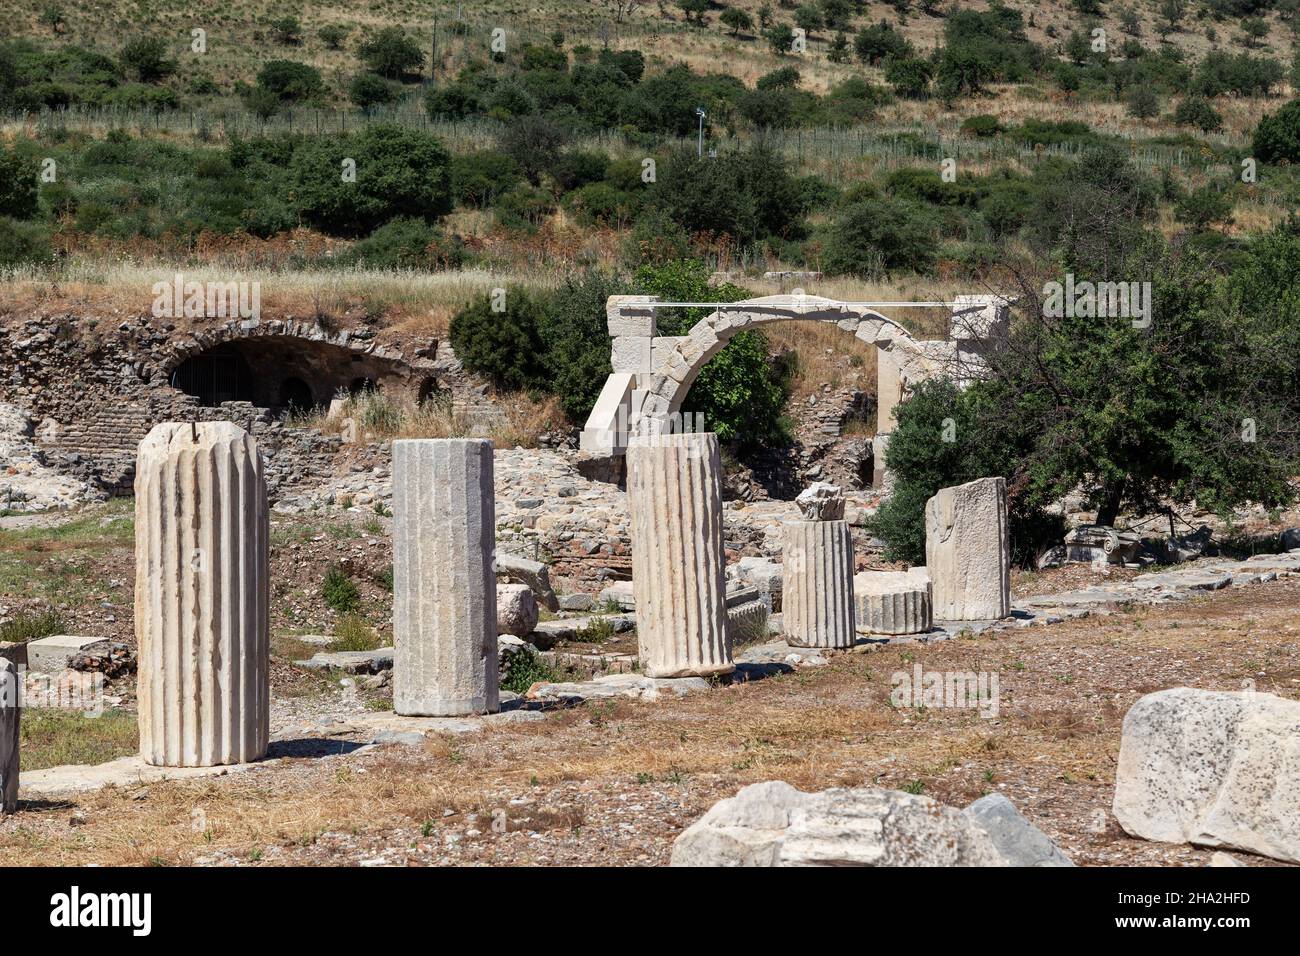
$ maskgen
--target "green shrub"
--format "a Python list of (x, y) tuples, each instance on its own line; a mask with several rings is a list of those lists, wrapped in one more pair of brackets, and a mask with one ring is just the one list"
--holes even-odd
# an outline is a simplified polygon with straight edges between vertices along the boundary
[(913, 204), (891, 199), (881, 198), (856, 203), (842, 210), (827, 231), (824, 250), (824, 269), (832, 274), (879, 278), (882, 273), (902, 270), (924, 272), (932, 265), (937, 250), (934, 224), (925, 210)]
[(319, 71), (309, 65), (288, 60), (273, 60), (263, 65), (259, 71), (256, 78), (257, 86), (272, 93), (281, 101), (288, 102), (311, 101), (321, 96), (324, 91), (324, 85)]
[(53, 258), (48, 230), (45, 226), (35, 223), (23, 222), (6, 217), (0, 217), (0, 269), (26, 264), (39, 264), (51, 262)]
[(328, 49), (335, 50), (341, 49), (344, 41), (350, 32), (350, 27), (336, 24), (329, 24), (318, 29), (317, 35)]
[(511, 650), (507, 656), (507, 671), (501, 683), (501, 689), (524, 695), (535, 682), (553, 682), (558, 680), (560, 676), (557, 671), (543, 660), (533, 648), (525, 645)]
[(512, 189), (523, 180), (523, 171), (513, 159), (495, 150), (483, 150), (453, 157), (451, 169), (451, 186), (454, 197), (460, 204), (478, 207), (489, 206), (495, 197)]
[(1262, 117), (1253, 135), (1253, 156), (1260, 161), (1271, 163), (1300, 163), (1300, 100), (1293, 100), (1274, 113)]
[(1194, 127), (1206, 133), (1218, 131), (1222, 128), (1222, 117), (1204, 96), (1192, 95), (1184, 98), (1176, 107), (1173, 114), (1173, 120), (1177, 125)]
[(964, 134), (974, 136), (978, 138), (986, 138), (994, 136), (1001, 132), (1003, 128), (998, 118), (989, 114), (979, 114), (967, 118), (961, 123), (960, 131)]
[(150, 36), (142, 36), (127, 41), (119, 52), (119, 61), (124, 69), (135, 74), (142, 82), (156, 82), (174, 73), (177, 67), (177, 61), (166, 58), (167, 46), (165, 41), (158, 37)]
[(413, 269), (445, 268), (457, 266), (464, 262), (465, 254), (463, 243), (456, 237), (449, 239), (437, 228), (420, 219), (401, 217), (386, 223), (378, 228), (368, 237), (354, 244), (347, 255), (348, 261), (371, 268), (394, 268)]
[(324, 576), (321, 594), (327, 606), (339, 614), (346, 614), (354, 612), (360, 607), (361, 595), (358, 587), (355, 583), (339, 565), (331, 565)]
[[(537, 387), (543, 380), (543, 341), (538, 333), (542, 306), (535, 295), (523, 287), (506, 287), (503, 301), (489, 293), (478, 298), (455, 315), (450, 324), (450, 338), (458, 359), (470, 370), (487, 378), (500, 388), (515, 390)], [(494, 303), (503, 306), (503, 311), (494, 311)]]
[(39, 206), (38, 169), (34, 162), (14, 151), (0, 146), (0, 216), (16, 219), (29, 219), (35, 215)]
[(887, 60), (885, 71), (885, 79), (893, 88), (896, 94), (905, 98), (915, 99), (924, 98), (927, 94), (933, 74), (933, 68), (927, 60), (913, 57), (906, 57)]
[(401, 94), (400, 88), (395, 84), (374, 73), (362, 73), (355, 76), (349, 84), (348, 91), (349, 99), (361, 109), (368, 110), (376, 106), (391, 104), (399, 99)]
[(336, 622), (332, 636), (331, 651), (367, 651), (374, 650), (382, 646), (382, 642), (376, 631), (362, 618), (354, 613), (345, 613)]

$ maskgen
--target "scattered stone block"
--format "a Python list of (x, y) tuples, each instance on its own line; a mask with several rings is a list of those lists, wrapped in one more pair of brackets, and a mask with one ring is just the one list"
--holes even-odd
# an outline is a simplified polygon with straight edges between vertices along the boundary
[(27, 665), (30, 670), (44, 673), (55, 674), (67, 669), (72, 661), (87, 648), (103, 641), (103, 638), (77, 635), (56, 635), (27, 642)]
[(657, 700), (663, 697), (680, 697), (693, 692), (707, 691), (710, 686), (707, 680), (701, 677), (673, 678), (653, 678), (636, 674), (611, 674), (597, 677), (590, 681), (574, 682), (538, 683), (532, 686), (525, 696), (530, 700), (580, 700), (610, 698), (627, 698), (650, 701)]
[(967, 815), (923, 796), (881, 789), (836, 789), (806, 794), (779, 780), (747, 786), (734, 797), (722, 800), (676, 839), (671, 858), (671, 866), (1002, 866), (1009, 865), (987, 834)]
[(316, 653), (310, 660), (296, 662), (301, 666), (314, 670), (336, 670), (351, 674), (376, 674), (394, 668), (394, 647), (384, 647), (373, 650), (361, 651), (341, 651)]
[(635, 590), (631, 581), (617, 581), (602, 589), (599, 596), (602, 604), (615, 605), (626, 611), (634, 611), (636, 606)]
[(1025, 867), (1070, 867), (1074, 865), (1047, 835), (1032, 825), (1005, 795), (994, 793), (978, 799), (963, 811), (987, 834), (994, 845), (1010, 865)]
[(726, 624), (720, 449), (713, 433), (676, 433), (633, 436), (628, 446), (628, 502), (631, 519), (632, 556), (640, 659), (647, 677), (709, 676), (734, 671)]
[(733, 567), (736, 581), (750, 585), (758, 589), (761, 598), (767, 605), (771, 613), (781, 612), (784, 581), (784, 569), (781, 564), (767, 559), (748, 556), (740, 559)]
[(1300, 739), (1300, 703), (1260, 692), (1227, 692), (1177, 688), (1142, 696), (1124, 718), (1112, 811), (1124, 830), (1133, 836), (1157, 841), (1239, 849), (1290, 862), (1300, 862), (1300, 761), (1297, 757), (1297, 743)]
[(482, 439), (422, 439), (397, 441), (393, 443), (394, 559), (394, 711), (402, 716), (464, 716), (499, 711), (497, 628), (497, 584), (494, 572), (495, 510), (492, 443)]
[(538, 623), (539, 611), (536, 598), (530, 587), (522, 584), (498, 584), (496, 588), (496, 619), (497, 633), (520, 636), (532, 633)]
[(745, 587), (727, 593), (726, 601), (728, 637), (733, 647), (755, 641), (767, 639), (769, 610), (756, 588)]
[(1005, 479), (1000, 478), (982, 478), (963, 485), (942, 489), (926, 503), (926, 565), (932, 584), (933, 618), (943, 621), (977, 621), (1006, 618), (1011, 612), (1009, 533)]
[(932, 627), (931, 586), (927, 578), (911, 572), (866, 571), (855, 575), (853, 580), (857, 630), (862, 633), (896, 635), (924, 633)]
[(796, 496), (796, 503), (805, 521), (832, 521), (844, 519), (845, 504), (840, 487), (826, 482), (815, 482)]
[(549, 578), (549, 570), (546, 565), (540, 562), (504, 552), (497, 552), (495, 558), (495, 569), (497, 574), (505, 576), (508, 580), (528, 585), (544, 607), (553, 612), (559, 610), (558, 598), (551, 586)]
[(207, 767), (251, 762), (265, 757), (269, 742), (269, 533), (266, 486), (261, 455), (253, 437), (229, 421), (192, 424), (158, 424), (140, 443), (135, 478), (136, 530), (135, 622), (139, 661), (138, 693), (141, 754), (148, 764), (167, 767)]
[(560, 610), (565, 611), (583, 611), (590, 610), (595, 604), (595, 599), (589, 594), (582, 592), (566, 595), (559, 599)]

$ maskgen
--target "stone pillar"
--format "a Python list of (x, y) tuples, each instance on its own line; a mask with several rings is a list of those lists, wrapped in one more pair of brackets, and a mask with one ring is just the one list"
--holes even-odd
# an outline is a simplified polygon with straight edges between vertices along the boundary
[(817, 481), (798, 496), (796, 500), (804, 519), (787, 522), (782, 527), (784, 578), (783, 605), (783, 628), (788, 644), (805, 647), (842, 648), (852, 646), (855, 637), (853, 580), (854, 570), (853, 546), (849, 525), (844, 519), (844, 502), (839, 486)]
[(932, 617), (929, 579), (914, 571), (897, 572), (868, 571), (855, 575), (854, 582), (857, 627), (864, 633), (895, 635), (922, 633), (931, 629)]
[(485, 439), (423, 439), (398, 441), (393, 444), (394, 574), (394, 710), (407, 716), (458, 716), (499, 711), (496, 586), (494, 570), (495, 524), (493, 446)]
[(19, 783), (20, 734), (19, 681), (21, 676), (20, 672), (11, 661), (0, 657), (0, 814), (13, 812), (16, 807)]
[(136, 506), (136, 563), (135, 618), (139, 662), (138, 693), (141, 754), (148, 763), (159, 766), (211, 766), (254, 761), (266, 755), (269, 737), (269, 593), (267, 500), (262, 461), (254, 438), (231, 422), (166, 423), (156, 426), (139, 445), (135, 484)]
[(963, 485), (942, 489), (926, 503), (926, 545), (927, 567), (932, 586), (933, 617), (939, 621), (990, 620), (1004, 618), (1010, 614), (1009, 531), (1005, 480), (1000, 477), (980, 479)]
[(716, 436), (711, 433), (637, 435), (630, 440), (628, 451), (628, 499), (631, 523), (634, 592), (636, 603), (641, 672), (650, 677), (710, 676), (734, 671), (727, 631), (723, 542), (720, 451)]

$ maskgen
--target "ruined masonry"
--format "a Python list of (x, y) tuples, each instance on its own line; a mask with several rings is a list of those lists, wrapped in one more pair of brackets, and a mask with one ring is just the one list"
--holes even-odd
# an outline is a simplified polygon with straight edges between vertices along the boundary
[(1008, 617), (1011, 611), (1009, 533), (1005, 479), (999, 477), (979, 479), (963, 485), (942, 489), (926, 502), (926, 563), (932, 586), (933, 616), (940, 621), (991, 620)]
[(494, 570), (495, 512), (492, 443), (482, 439), (426, 439), (396, 441), (393, 446), (394, 530), (394, 710), (405, 716), (456, 716), (499, 711), (496, 586)]
[(267, 496), (260, 454), (253, 438), (227, 421), (195, 424), (164, 423), (155, 427), (140, 444), (136, 472), (136, 562), (135, 617), (139, 654), (139, 720), (141, 755), (151, 765), (195, 767), (250, 762), (266, 755), (269, 735), (269, 592)]
[(643, 673), (649, 677), (709, 676), (734, 671), (727, 628), (723, 541), (720, 451), (716, 435), (709, 433), (688, 434), (654, 434), (633, 438), (628, 447), (628, 499), (631, 518), (633, 581), (638, 620), (639, 653)]
[(11, 813), (16, 809), (19, 781), (20, 745), (20, 715), (18, 685), (19, 671), (11, 661), (0, 657), (0, 813)]

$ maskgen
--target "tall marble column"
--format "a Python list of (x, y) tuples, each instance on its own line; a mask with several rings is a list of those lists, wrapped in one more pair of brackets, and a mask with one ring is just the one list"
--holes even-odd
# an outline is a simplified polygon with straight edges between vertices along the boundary
[(232, 422), (208, 422), (196, 424), (166, 423), (158, 425), (140, 442), (136, 473), (136, 564), (135, 619), (139, 661), (138, 694), (141, 753), (148, 763), (161, 766), (211, 766), (254, 761), (266, 755), (269, 737), (269, 591), (267, 498), (262, 463), (255, 440)]
[(493, 564), (495, 545), (495, 514), (492, 443), (482, 439), (422, 439), (396, 441), (393, 447), (394, 569), (394, 709), (398, 714), (416, 716), (452, 716), (487, 713), (499, 711), (496, 586)]
[(0, 658), (0, 814), (13, 812), (16, 808), (19, 780), (20, 738), (20, 700), (19, 687), (20, 673), (11, 661)]
[(734, 671), (726, 618), (720, 453), (716, 435), (708, 433), (634, 435), (628, 444), (628, 498), (631, 521), (633, 572), (641, 669), (649, 677), (709, 676)]

